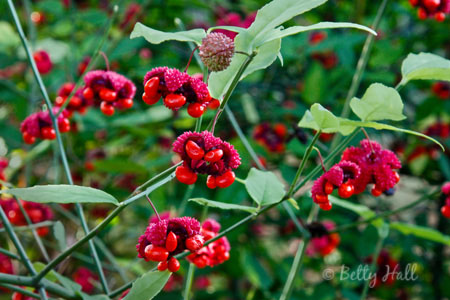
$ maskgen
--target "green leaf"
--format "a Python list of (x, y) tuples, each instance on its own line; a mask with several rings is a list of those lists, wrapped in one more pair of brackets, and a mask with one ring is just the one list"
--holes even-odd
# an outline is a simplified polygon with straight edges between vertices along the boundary
[(162, 272), (158, 271), (149, 272), (138, 278), (133, 284), (130, 291), (124, 300), (149, 300), (156, 296), (161, 290), (164, 286), (168, 280), (172, 273), (166, 271)]
[(23, 200), (28, 201), (42, 203), (111, 203), (119, 206), (119, 202), (111, 195), (101, 190), (95, 189), (90, 187), (86, 187), (74, 185), (66, 185), (62, 184), (60, 185), (41, 185), (25, 188), (17, 188), (0, 191), (0, 194), (11, 194)]
[(303, 32), (315, 30), (329, 29), (336, 28), (353, 28), (362, 30), (370, 33), (376, 36), (377, 34), (375, 31), (365, 26), (353, 23), (343, 22), (322, 22), (308, 26), (293, 26), (285, 29), (277, 28), (271, 31), (266, 34), (266, 39), (261, 43), (265, 43), (275, 39), (282, 38), (293, 35)]
[(258, 10), (255, 20), (248, 29), (249, 34), (255, 38), (255, 44), (258, 45), (258, 39), (261, 41), (265, 39), (265, 33), (281, 25), (294, 17), (310, 10), (326, 2), (328, 0), (273, 0)]
[[(52, 282), (54, 282), (58, 281), (58, 276), (57, 276), (55, 271), (53, 270), (49, 271), (44, 277), (46, 279)], [(35, 262), (34, 264), (33, 262), (33, 267), (34, 267), (37, 273), (41, 272), (46, 266), (47, 265), (41, 262)]]
[(139, 22), (137, 22), (130, 36), (131, 40), (138, 37), (143, 37), (150, 43), (155, 44), (159, 44), (165, 41), (173, 40), (187, 42), (193, 42), (199, 44), (201, 44), (202, 39), (207, 35), (204, 29), (194, 29), (186, 31), (174, 32), (176, 33), (168, 32), (164, 32), (153, 29), (144, 25)]
[(431, 137), (421, 133), (415, 131), (404, 129), (389, 125), (381, 123), (373, 122), (368, 122), (356, 121), (340, 118), (339, 117), (341, 128), (355, 129), (359, 127), (364, 127), (373, 128), (377, 130), (389, 130), (394, 131), (401, 132), (417, 136), (427, 139), (435, 143), (440, 146), (443, 151), (445, 151), (445, 149), (441, 143), (435, 139)]
[[(258, 53), (249, 65), (245, 71), (241, 79), (242, 79), (249, 75), (258, 70), (264, 69), (271, 65), (276, 59), (280, 53), (281, 45), (281, 39), (276, 39), (264, 44), (258, 48)], [(241, 54), (234, 54), (237, 55), (243, 55)]]
[(387, 87), (379, 83), (373, 83), (366, 91), (361, 99), (355, 98), (351, 99), (350, 106), (353, 112), (363, 121), (393, 120), (397, 122), (406, 118), (403, 114), (403, 102), (398, 92), (393, 88)]
[(80, 293), (83, 300), (108, 300), (112, 299), (110, 298), (106, 295), (101, 294), (97, 295), (89, 295), (84, 293)]
[[(366, 206), (358, 204), (355, 204), (335, 197), (331, 195), (328, 196), (332, 203), (333, 204), (343, 208), (354, 212), (360, 216), (364, 219), (368, 219), (376, 216), (375, 212), (370, 209)], [(383, 219), (379, 218), (381, 219), (375, 219), (375, 220), (371, 222), (371, 224), (380, 229), (384, 222)]]
[(226, 210), (240, 210), (248, 212), (253, 214), (257, 212), (258, 208), (254, 207), (239, 205), (221, 202), (210, 200), (203, 198), (193, 198), (188, 200), (188, 201), (192, 201), (197, 203), (201, 205)]
[(398, 222), (390, 222), (390, 227), (406, 235), (413, 235), (420, 238), (444, 244), (450, 247), (450, 236), (445, 235), (438, 231), (434, 229), (426, 227)]
[(329, 133), (338, 132), (340, 128), (340, 122), (339, 118), (319, 104), (317, 103), (311, 106), (310, 110), (307, 110), (298, 125), (300, 127), (313, 129), (317, 131), (321, 130), (322, 132)]
[(259, 206), (266, 205), (279, 202), (285, 194), (284, 186), (275, 175), (275, 174), (271, 172), (261, 171), (252, 167), (245, 181), (245, 186), (248, 192), (252, 198)]
[(405, 60), (403, 61), (401, 69), (402, 73), (402, 77), (401, 85), (407, 84), (406, 83), (411, 80), (437, 80), (450, 81), (450, 61), (444, 58), (434, 54), (428, 53), (420, 53), (418, 54), (409, 54)]
[(58, 221), (54, 224), (53, 228), (53, 232), (56, 240), (57, 240), (59, 248), (60, 251), (64, 251), (66, 248), (67, 247), (66, 238), (64, 225), (59, 221)]

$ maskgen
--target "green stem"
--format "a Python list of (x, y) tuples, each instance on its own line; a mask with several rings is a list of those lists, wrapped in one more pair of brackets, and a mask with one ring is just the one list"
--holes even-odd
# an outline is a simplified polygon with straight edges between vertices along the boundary
[(185, 284), (184, 296), (183, 299), (185, 300), (189, 300), (189, 298), (191, 291), (194, 275), (195, 269), (195, 265), (191, 263), (190, 262), (188, 272)]
[(13, 253), (5, 249), (1, 248), (0, 249), (0, 254), (6, 255), (7, 256), (13, 259), (20, 260), (20, 257)]
[(302, 262), (304, 255), (305, 250), (307, 245), (309, 241), (309, 238), (304, 238), (306, 239), (301, 240), (299, 245), (291, 268), (280, 298), (280, 300), (285, 300), (290, 299), (290, 295), (292, 291), (294, 281), (295, 277), (299, 271), (302, 264)]
[(138, 193), (144, 188), (158, 179), (169, 173), (173, 172), (176, 168), (182, 164), (183, 163), (182, 161), (167, 169), (151, 178), (143, 184), (138, 187), (134, 190), (132, 194), (134, 194)]
[(286, 198), (291, 198), (294, 193), (296, 184), (302, 173), (305, 167), (306, 163), (307, 162), (316, 142), (318, 139), (321, 133), (320, 129), (315, 135), (312, 141), (307, 148), (303, 158), (294, 178), (294, 179), (291, 184)]
[[(55, 222), (51, 221), (44, 221), (42, 222), (29, 225), (19, 226), (13, 226), (13, 229), (18, 232), (23, 231), (31, 230), (44, 227), (53, 226)], [(0, 232), (5, 232), (5, 230), (4, 228), (0, 228)]]
[(8, 289), (15, 292), (19, 292), (19, 293), (32, 298), (35, 299), (41, 299), (38, 295), (30, 291), (11, 284), (0, 283), (0, 286)]
[[(375, 270), (377, 263), (378, 258), (384, 242), (385, 236), (380, 235), (376, 245), (374, 254), (372, 256), (372, 261), (369, 274), (373, 274)], [(363, 291), (361, 295), (360, 300), (362, 300), (366, 299), (370, 285), (371, 279), (369, 279), (365, 281)]]
[[(38, 70), (37, 67), (21, 25), (15, 9), (12, 0), (8, 0), (8, 4), (21, 40), (26, 52), (28, 60), (31, 65), (33, 73), (46, 103), (52, 122), (53, 127), (55, 131), (60, 154), (68, 182), (73, 186), (73, 182), (68, 163), (66, 154), (59, 129), (56, 116), (53, 112), (53, 108), (46, 89)], [(101, 282), (103, 289), (106, 293), (109, 291), (104, 273), (103, 272), (100, 261), (93, 242), (89, 240), (89, 247), (93, 257), (96, 262), (97, 270), (100, 276)], [(82, 227), (86, 234), (89, 230), (84, 215), (82, 207), (79, 203), (76, 203), (76, 209), (79, 216)]]
[[(35, 240), (41, 253), (43, 256), (46, 262), (48, 262), (50, 259), (45, 247), (44, 246), (35, 228), (31, 228), (32, 233)], [(20, 200), (15, 197), (14, 198), (15, 200), (17, 204), (18, 204), (21, 211), (24, 216), (27, 223), (30, 227), (33, 224), (27, 213), (24, 208)]]

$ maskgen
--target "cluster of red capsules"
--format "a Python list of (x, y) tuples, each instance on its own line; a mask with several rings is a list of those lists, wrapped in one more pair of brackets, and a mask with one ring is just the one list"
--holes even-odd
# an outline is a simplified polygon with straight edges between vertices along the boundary
[(418, 7), (418, 16), (421, 20), (433, 17), (439, 22), (445, 21), (446, 15), (450, 13), (450, 0), (409, 0), (410, 4), (415, 7)]
[(442, 82), (435, 82), (432, 86), (432, 90), (433, 92), (439, 99), (446, 100), (450, 98), (450, 85), (448, 82), (444, 82), (440, 81)]
[[(370, 284), (371, 287), (378, 287), (383, 284), (386, 285), (392, 285), (396, 281), (398, 273), (394, 272), (399, 269), (399, 265), (397, 261), (390, 254), (387, 250), (383, 249), (380, 253), (377, 259), (376, 268), (376, 272), (371, 281)], [(373, 259), (374, 258), (370, 257), (366, 259), (366, 263), (371, 264)]]
[(186, 104), (188, 104), (187, 110), (189, 115), (195, 118), (201, 117), (206, 110), (208, 105), (212, 99), (209, 93), (207, 85), (203, 81), (184, 72), (166, 67), (157, 67), (148, 72), (144, 78), (144, 92), (142, 96), (143, 101), (148, 105), (152, 105), (158, 102), (162, 96), (164, 105), (170, 109), (177, 111)]
[(285, 125), (281, 123), (277, 123), (272, 125), (266, 122), (257, 125), (254, 130), (253, 135), (254, 139), (260, 144), (264, 146), (268, 151), (276, 153), (282, 153), (285, 149), (285, 144), (287, 139), (288, 133), (287, 129)]
[(326, 256), (330, 254), (337, 248), (340, 243), (340, 237), (338, 233), (331, 233), (329, 232), (335, 228), (335, 223), (331, 221), (323, 221), (322, 223), (316, 222), (311, 223), (306, 226), (311, 235), (311, 239), (306, 249), (306, 254), (310, 256), (318, 255), (322, 256)]
[[(228, 260), (230, 256), (229, 252), (231, 248), (227, 238), (224, 236), (194, 252), (187, 257), (188, 261), (194, 264), (199, 268), (203, 268), (207, 266), (213, 267), (224, 262)], [(219, 232), (221, 227), (219, 223), (212, 219), (206, 219), (202, 225), (201, 232), (202, 237), (203, 235), (205, 242), (217, 236)]]
[[(72, 116), (73, 112), (77, 112), (81, 114), (84, 114), (89, 106), (91, 106), (93, 103), (92, 99), (88, 101), (84, 96), (83, 98), (83, 93), (82, 89), (78, 89), (73, 96), (69, 99), (69, 103), (67, 104), (66, 109), (70, 116)], [(60, 107), (63, 106), (75, 88), (75, 83), (67, 82), (62, 85), (58, 91), (55, 101), (56, 106)]]
[(366, 140), (360, 141), (360, 147), (349, 147), (343, 153), (340, 162), (331, 168), (315, 181), (311, 191), (314, 202), (319, 204), (323, 210), (330, 210), (332, 206), (327, 196), (337, 188), (339, 196), (343, 198), (348, 198), (355, 194), (359, 194), (363, 192), (368, 185), (373, 184), (371, 191), (372, 195), (377, 197), (384, 193), (389, 193), (400, 180), (400, 175), (393, 169), (400, 169), (401, 165), (400, 161), (392, 151), (384, 149), (377, 142)]
[[(33, 224), (51, 220), (53, 219), (53, 213), (50, 207), (40, 203), (31, 202), (19, 200), (28, 216)], [(19, 226), (27, 225), (26, 219), (22, 212), (18, 203), (13, 199), (7, 199), (5, 200), (0, 200), (0, 205), (5, 212), (7, 216), (9, 221), (14, 225)], [(49, 227), (41, 227), (36, 229), (37, 233), (41, 236), (46, 236), (49, 232)]]
[(173, 144), (173, 151), (181, 156), (183, 161), (183, 165), (177, 167), (175, 174), (178, 180), (183, 183), (188, 185), (193, 184), (197, 181), (197, 174), (208, 174), (207, 181), (207, 186), (212, 189), (217, 187), (221, 188), (225, 188), (231, 185), (235, 179), (235, 175), (232, 170), (237, 168), (241, 163), (239, 154), (232, 145), (221, 140), (220, 138), (214, 137), (212, 133), (207, 131), (199, 132), (189, 132), (180, 135)]
[(441, 207), (441, 214), (446, 218), (450, 218), (450, 182), (448, 182), (444, 184), (441, 189), (442, 194), (446, 197), (445, 201), (445, 205)]
[[(40, 112), (34, 113), (27, 117), (21, 124), (20, 131), (21, 131), (24, 142), (28, 144), (33, 144), (36, 140), (36, 138), (51, 140), (56, 139), (56, 132), (53, 126), (51, 118), (49, 111), (42, 111)], [(70, 122), (69, 118), (70, 114), (67, 110), (64, 109), (57, 118), (58, 128), (61, 133), (68, 132), (70, 129)], [(53, 107), (53, 114), (57, 115), (60, 109), (59, 107)]]
[(182, 217), (180, 218), (163, 219), (155, 222), (150, 222), (144, 234), (140, 237), (137, 245), (138, 257), (143, 258), (147, 261), (152, 261), (159, 262), (158, 266), (158, 270), (163, 271), (167, 269), (171, 272), (179, 271), (180, 265), (179, 261), (174, 256), (186, 250), (194, 252), (203, 247), (204, 239), (200, 232), (200, 224), (196, 219), (189, 217)]
[(114, 114), (116, 108), (124, 110), (133, 107), (133, 100), (136, 90), (135, 84), (124, 76), (112, 71), (95, 70), (87, 73), (84, 77), (85, 84), (83, 88), (82, 94), (86, 101), (92, 101), (96, 104), (99, 104), (103, 114), (110, 116)]

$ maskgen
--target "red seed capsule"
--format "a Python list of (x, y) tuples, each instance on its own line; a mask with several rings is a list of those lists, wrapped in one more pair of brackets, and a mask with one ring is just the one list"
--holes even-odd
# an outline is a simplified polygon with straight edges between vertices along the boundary
[(443, 22), (445, 19), (446, 18), (446, 14), (442, 12), (437, 12), (434, 16), (435, 20), (439, 22)]
[(321, 209), (327, 211), (331, 210), (332, 206), (331, 202), (327, 202), (323, 203), (320, 203), (319, 205)]
[(446, 206), (441, 207), (441, 214), (446, 218), (450, 218), (450, 206), (446, 205)]
[(217, 186), (221, 188), (225, 188), (230, 186), (235, 180), (235, 175), (233, 171), (230, 170), (219, 176), (217, 176), (215, 181)]
[(181, 107), (186, 103), (186, 99), (183, 95), (175, 94), (169, 94), (164, 98), (164, 102), (165, 106), (171, 109), (177, 109)]
[(102, 113), (108, 116), (109, 116), (113, 115), (115, 110), (114, 106), (105, 101), (102, 101), (100, 107)]
[(169, 253), (165, 248), (157, 246), (150, 244), (151, 245), (147, 245), (145, 249), (145, 256), (147, 260), (149, 260), (159, 262), (167, 260)]
[(66, 98), (59, 96), (57, 96), (55, 100), (55, 104), (58, 106), (62, 106), (64, 103), (66, 99)]
[(204, 155), (204, 151), (198, 144), (191, 140), (190, 140), (186, 143), (185, 148), (185, 149), (187, 153), (190, 158), (196, 160), (200, 160), (202, 159)]
[(204, 237), (201, 235), (195, 235), (195, 236), (188, 238), (185, 242), (186, 248), (193, 252), (194, 252), (198, 250), (203, 247), (204, 241)]
[(27, 132), (24, 132), (22, 135), (23, 139), (26, 144), (33, 144), (35, 142), (36, 138)]
[(376, 186), (372, 188), (371, 192), (373, 196), (377, 197), (381, 195), (383, 191), (379, 190)]
[(55, 130), (51, 127), (43, 127), (41, 130), (41, 134), (44, 140), (45, 139), (52, 140), (56, 138), (56, 134)]
[(158, 264), (157, 269), (160, 271), (165, 271), (168, 267), (168, 262), (166, 261), (162, 261)]
[(82, 105), (82, 99), (76, 96), (74, 96), (70, 99), (69, 104), (69, 105), (73, 107), (77, 107), (81, 105)]
[(194, 118), (198, 118), (203, 115), (203, 114), (206, 110), (206, 107), (199, 103), (192, 103), (190, 104), (189, 105), (187, 111), (190, 116)]
[(119, 100), (119, 107), (123, 109), (128, 109), (132, 107), (133, 105), (133, 99), (127, 98)]
[[(152, 77), (145, 83), (144, 90), (146, 95), (151, 98), (154, 98), (159, 94), (158, 91), (160, 81), (158, 77)], [(160, 95), (159, 96), (160, 98)]]
[(224, 153), (222, 149), (215, 149), (210, 151), (209, 151), (205, 154), (204, 159), (205, 161), (210, 162), (216, 162), (220, 160), (223, 156)]
[(37, 233), (40, 237), (46, 236), (49, 232), (49, 228), (47, 227), (41, 227), (36, 229)]
[(334, 185), (330, 182), (327, 181), (325, 185), (324, 190), (326, 194), (332, 194), (332, 193), (334, 189)]
[(62, 133), (70, 131), (70, 123), (69, 119), (63, 118), (65, 119), (61, 119), (58, 123), (58, 127), (60, 131), (61, 133), (62, 131)]
[(188, 168), (184, 166), (180, 166), (176, 168), (175, 174), (177, 179), (182, 183), (189, 185), (194, 184), (197, 180), (197, 174), (193, 172)]
[(86, 87), (83, 91), (83, 97), (87, 100), (92, 100), (94, 98), (94, 94), (93, 90), (89, 87)]
[(149, 105), (152, 105), (158, 102), (161, 97), (161, 95), (159, 94), (157, 94), (153, 97), (148, 96), (146, 93), (143, 93), (142, 98), (145, 103)]
[(179, 262), (175, 257), (171, 257), (168, 262), (168, 270), (171, 272), (176, 272), (178, 271), (180, 267), (180, 263)]
[(167, 236), (165, 244), (166, 249), (170, 252), (174, 251), (177, 247), (177, 237), (171, 230)]
[(105, 88), (101, 88), (100, 93), (99, 91), (99, 96), (101, 100), (110, 102), (115, 101), (117, 97), (117, 93), (115, 91)]
[(323, 195), (319, 194), (315, 196), (316, 202), (320, 204), (322, 203), (326, 203), (329, 202), (328, 197), (327, 195)]
[(400, 175), (397, 173), (399, 172), (393, 171), (395, 179), (395, 181), (397, 184), (400, 180)]
[(352, 196), (354, 192), (354, 187), (352, 184), (344, 183), (339, 187), (338, 192), (339, 196), (342, 198), (348, 198)]
[(201, 268), (202, 268), (206, 267), (207, 263), (207, 262), (203, 256), (199, 256), (197, 257), (193, 260), (193, 261), (196, 266), (196, 267)]
[(208, 107), (208, 108), (213, 110), (217, 109), (220, 105), (220, 101), (216, 99), (213, 99), (209, 102)]
[(213, 189), (215, 189), (217, 186), (215, 181), (215, 177), (211, 175), (210, 174), (207, 178), (206, 184), (208, 188)]

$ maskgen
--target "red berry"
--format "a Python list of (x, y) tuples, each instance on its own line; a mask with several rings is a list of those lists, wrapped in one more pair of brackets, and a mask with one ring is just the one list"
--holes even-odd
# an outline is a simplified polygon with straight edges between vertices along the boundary
[(178, 271), (180, 267), (180, 263), (179, 262), (175, 257), (171, 257), (168, 262), (168, 270), (171, 272), (176, 272)]
[(211, 100), (208, 105), (208, 108), (213, 110), (217, 109), (220, 105), (220, 101), (216, 99), (211, 99)]
[(446, 206), (441, 207), (441, 214), (446, 218), (450, 218), (450, 206), (446, 205)]
[(169, 253), (165, 248), (157, 246), (150, 244), (151, 245), (147, 245), (145, 249), (145, 258), (148, 260), (159, 262), (167, 260)]
[(115, 101), (117, 97), (117, 93), (115, 91), (105, 88), (101, 88), (99, 94), (99, 96), (101, 100), (110, 102)]
[(76, 96), (74, 96), (70, 99), (69, 104), (69, 105), (73, 107), (77, 107), (81, 105), (82, 103), (82, 99)]
[(190, 185), (195, 183), (197, 179), (197, 174), (193, 172), (188, 168), (184, 166), (178, 166), (175, 172), (176, 177), (180, 182), (185, 184)]
[(195, 265), (199, 268), (203, 268), (206, 267), (207, 263), (207, 262), (203, 256), (200, 256), (196, 257), (193, 261)]
[(329, 196), (325, 195), (317, 194), (315, 197), (316, 202), (320, 204), (322, 203), (326, 203), (329, 202), (328, 197)]
[(32, 222), (33, 223), (37, 223), (42, 221), (43, 219), (43, 214), (41, 210), (37, 209), (30, 209), (32, 210), (28, 210), (27, 213)]
[(110, 116), (114, 114), (115, 109), (112, 105), (105, 101), (102, 101), (100, 107), (101, 110), (104, 115)]
[(427, 13), (425, 9), (421, 7), (419, 7), (417, 12), (418, 14), (418, 18), (422, 20), (426, 19), (428, 17)]
[(202, 248), (204, 243), (204, 237), (201, 235), (195, 235), (195, 236), (188, 238), (185, 242), (186, 248), (193, 252), (194, 252)]
[(176, 94), (169, 94), (164, 98), (164, 102), (165, 106), (171, 109), (178, 109), (183, 106), (186, 102), (186, 98), (182, 95)]
[(185, 149), (187, 153), (190, 158), (196, 160), (200, 160), (202, 159), (204, 155), (204, 151), (198, 144), (191, 140), (190, 140), (186, 143), (185, 148)]
[(202, 104), (198, 103), (192, 103), (190, 104), (189, 105), (187, 111), (190, 116), (194, 118), (198, 118), (198, 117), (202, 116), (206, 109)]
[(436, 9), (440, 5), (441, 1), (441, 0), (424, 0), (423, 2), (426, 7), (430, 10), (432, 11)]
[(22, 213), (18, 211), (14, 210), (10, 210), (8, 213), (8, 218), (11, 223), (15, 225), (21, 225), (24, 219)]
[(160, 98), (158, 91), (160, 81), (158, 77), (152, 77), (145, 83), (144, 90), (146, 95), (151, 98), (155, 98), (158, 94)]
[(83, 91), (83, 96), (86, 100), (90, 100), (94, 98), (94, 94), (93, 90), (90, 87), (86, 87)]
[(171, 230), (167, 236), (165, 244), (166, 249), (170, 252), (174, 251), (177, 247), (177, 237)]
[(344, 183), (339, 187), (338, 192), (339, 196), (342, 198), (348, 198), (352, 196), (354, 192), (354, 187), (352, 184)]
[(383, 191), (379, 190), (376, 186), (372, 188), (371, 192), (373, 196), (377, 197), (381, 195)]
[(329, 202), (321, 203), (319, 205), (322, 210), (328, 211), (331, 210), (332, 206), (331, 202), (327, 201)]
[(56, 134), (55, 130), (51, 127), (43, 127), (41, 130), (41, 134), (44, 140), (45, 139), (52, 140), (56, 138)]
[(157, 269), (160, 271), (165, 271), (168, 267), (168, 262), (166, 261), (162, 261), (158, 264)]
[(55, 100), (55, 104), (58, 106), (62, 106), (64, 103), (66, 99), (66, 98), (59, 96), (57, 96)]
[(394, 173), (395, 181), (397, 184), (400, 180), (400, 175), (396, 172), (394, 170), (393, 174)]
[(150, 97), (144, 92), (142, 96), (143, 101), (147, 104), (150, 105), (152, 105), (158, 102), (161, 97), (161, 95), (160, 94), (156, 94), (154, 97)]
[(224, 188), (228, 187), (229, 186), (235, 181), (235, 175), (233, 171), (230, 170), (221, 175), (216, 177), (215, 180), (217, 187)]
[(420, 0), (409, 0), (409, 1), (412, 6), (417, 6), (419, 1)]
[(47, 227), (41, 227), (37, 229), (36, 228), (37, 234), (41, 237), (46, 236), (49, 232), (49, 228)]
[(223, 156), (224, 153), (222, 149), (215, 149), (206, 153), (204, 157), (204, 160), (211, 163), (219, 161)]
[(128, 109), (132, 107), (133, 105), (133, 99), (127, 98), (119, 100), (119, 107), (123, 109)]
[(215, 177), (213, 175), (209, 175), (207, 178), (206, 184), (208, 188), (213, 189), (215, 189), (217, 186), (215, 181)]
[(280, 123), (278, 123), (274, 125), (274, 130), (277, 135), (281, 137), (285, 137), (287, 133), (287, 129), (285, 125)]
[(327, 181), (325, 184), (324, 190), (326, 194), (330, 194), (332, 193), (334, 189), (334, 185), (330, 182)]
[(59, 129), (62, 133), (70, 131), (70, 123), (69, 119), (65, 118), (60, 120), (59, 119), (58, 126)]
[(443, 22), (444, 21), (446, 17), (445, 13), (441, 12), (437, 12), (434, 16), (435, 20), (439, 22)]
[(27, 132), (24, 132), (22, 135), (23, 139), (26, 144), (33, 144), (35, 142), (36, 138)]

